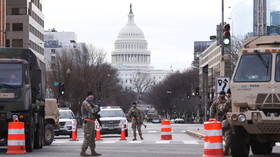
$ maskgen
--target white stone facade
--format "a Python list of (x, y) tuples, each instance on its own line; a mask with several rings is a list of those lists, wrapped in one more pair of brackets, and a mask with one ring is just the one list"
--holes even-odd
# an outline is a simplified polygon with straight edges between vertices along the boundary
[(153, 81), (153, 85), (161, 81), (172, 72), (167, 70), (156, 70), (150, 65), (151, 61), (151, 53), (148, 49), (148, 43), (145, 39), (143, 31), (135, 24), (134, 20), (134, 16), (131, 5), (130, 10), (128, 17), (128, 22), (124, 28), (122, 28), (115, 43), (115, 49), (112, 53), (112, 65), (117, 68), (119, 73), (119, 77), (121, 81), (121, 85), (122, 85), (124, 89), (133, 90), (135, 91), (133, 83), (136, 77), (140, 75), (145, 78)]

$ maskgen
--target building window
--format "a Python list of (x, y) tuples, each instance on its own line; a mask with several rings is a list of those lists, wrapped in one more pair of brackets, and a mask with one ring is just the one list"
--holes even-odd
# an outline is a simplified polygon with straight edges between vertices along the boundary
[(13, 39), (12, 42), (12, 47), (19, 47), (19, 48), (23, 47), (23, 39)]
[(54, 54), (55, 54), (56, 50), (55, 49), (51, 49), (51, 53)]
[(20, 15), (20, 9), (18, 8), (12, 8), (12, 15)]
[(12, 26), (12, 31), (23, 31), (23, 23), (13, 23)]
[(6, 23), (6, 32), (9, 32), (10, 30), (10, 24), (8, 23)]
[(6, 41), (6, 47), (10, 47), (10, 40), (8, 38)]

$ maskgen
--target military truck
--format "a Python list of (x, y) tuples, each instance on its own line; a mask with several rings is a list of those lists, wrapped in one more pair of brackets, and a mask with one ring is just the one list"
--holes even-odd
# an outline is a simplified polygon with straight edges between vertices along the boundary
[(272, 153), (273, 147), (276, 142), (280, 142), (280, 36), (264, 36), (262, 37), (256, 37), (248, 39), (244, 46), (244, 48), (239, 54), (238, 62), (232, 77), (230, 86), (232, 93), (232, 112), (227, 114), (227, 118), (233, 129), (232, 138), (232, 144), (231, 148), (233, 157), (248, 157), (251, 148), (253, 154), (268, 154)]
[(45, 144), (47, 145), (51, 145), (54, 139), (55, 131), (55, 129), (59, 129), (59, 112), (58, 107), (57, 100), (53, 98), (48, 98), (46, 99), (45, 100)]
[(4, 48), (0, 48), (0, 127), (0, 145), (3, 146), (7, 145), (8, 126), (8, 122), (10, 122), (17, 119), (25, 124), (25, 136), (26, 138), (25, 143), (26, 147), (26, 151), (30, 152), (33, 151), (33, 148), (38, 149), (43, 147), (44, 141), (44, 135), (45, 131), (44, 123), (45, 111), (44, 109), (45, 105), (44, 101), (45, 97), (45, 66), (44, 62), (37, 57), (31, 50), (27, 49)]

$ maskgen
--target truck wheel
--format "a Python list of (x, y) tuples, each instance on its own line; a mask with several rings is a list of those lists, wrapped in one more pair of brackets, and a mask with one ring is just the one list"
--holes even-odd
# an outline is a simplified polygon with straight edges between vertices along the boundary
[(25, 132), (26, 138), (25, 142), (26, 146), (26, 151), (28, 152), (32, 152), (34, 147), (34, 133), (33, 124), (33, 120), (30, 121), (32, 121), (31, 124), (28, 125), (30, 126), (26, 125), (26, 130)]
[(45, 144), (47, 145), (51, 145), (54, 140), (54, 129), (52, 125), (50, 124), (46, 124), (45, 129)]
[(243, 127), (237, 126), (235, 126), (231, 137), (231, 149), (232, 157), (248, 157), (249, 155), (250, 146), (248, 140), (249, 137), (246, 131)]
[(273, 149), (273, 144), (269, 142), (265, 143), (261, 143), (257, 141), (254, 141), (251, 143), (251, 147), (253, 154), (258, 155), (262, 155), (271, 154)]
[(37, 124), (34, 140), (35, 140), (34, 147), (35, 149), (39, 149), (43, 147), (43, 144), (44, 140), (43, 142), (44, 139), (42, 135), (44, 135), (44, 129), (43, 131), (44, 127), (44, 124), (43, 119), (40, 115), (39, 122), (38, 126)]

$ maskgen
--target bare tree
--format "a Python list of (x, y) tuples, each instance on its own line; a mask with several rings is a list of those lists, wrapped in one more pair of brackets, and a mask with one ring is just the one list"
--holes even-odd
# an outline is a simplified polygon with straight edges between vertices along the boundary
[(233, 61), (231, 61), (233, 65), (233, 67), (235, 67), (238, 59), (238, 55), (240, 51), (243, 47), (244, 41), (244, 39), (242, 39), (238, 38), (234, 36), (232, 37), (231, 46), (231, 60)]
[(148, 92), (149, 88), (151, 88), (155, 83), (155, 81), (151, 78), (150, 74), (141, 72), (137, 72), (133, 77), (132, 82), (133, 89), (137, 94), (138, 99), (142, 99), (144, 93)]

